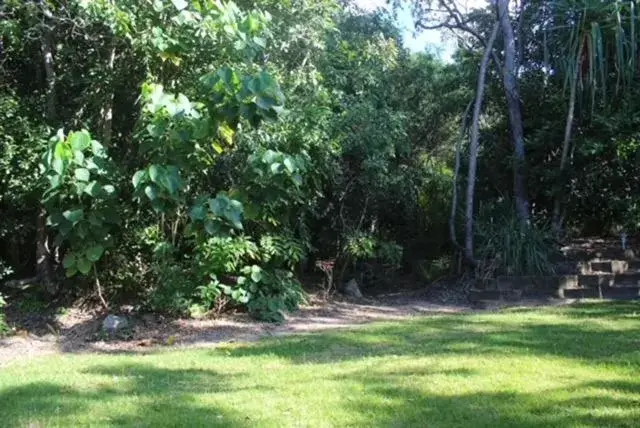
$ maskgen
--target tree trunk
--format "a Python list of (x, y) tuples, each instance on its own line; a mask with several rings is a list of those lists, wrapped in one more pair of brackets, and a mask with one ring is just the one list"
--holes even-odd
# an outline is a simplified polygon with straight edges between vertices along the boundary
[(485, 86), (486, 74), (489, 61), (493, 47), (499, 28), (499, 22), (496, 22), (493, 28), (485, 49), (480, 65), (478, 76), (471, 131), (469, 154), (469, 164), (467, 181), (466, 200), (465, 227), (465, 255), (469, 260), (474, 260), (473, 252), (474, 224), (474, 199), (478, 152), (479, 148), (479, 123)]
[[(582, 53), (584, 46), (584, 39), (579, 46), (577, 54), (571, 82), (569, 103), (565, 126), (561, 157), (559, 167), (561, 183), (564, 183), (563, 174), (565, 170), (569, 152), (573, 124), (574, 118), (577, 87), (581, 62)], [(554, 231), (559, 232), (562, 228), (561, 204), (560, 200), (563, 192), (559, 190), (554, 199), (553, 217), (552, 224)]]
[(449, 222), (449, 229), (450, 239), (455, 248), (464, 252), (464, 248), (458, 243), (455, 224), (458, 207), (458, 180), (460, 168), (460, 154), (463, 142), (463, 141), (468, 130), (468, 124), (469, 114), (474, 103), (474, 100), (470, 101), (465, 110), (461, 121), (459, 138), (456, 143), (455, 150), (455, 161), (454, 174), (452, 182), (452, 201)]
[(36, 231), (36, 273), (38, 282), (45, 287), (50, 294), (55, 294), (55, 284), (53, 280), (53, 275), (49, 248), (48, 243), (48, 237), (46, 227), (46, 221), (47, 215), (45, 210), (42, 207), (37, 218)]
[(41, 52), (42, 52), (46, 83), (45, 84), (46, 108), (46, 120), (49, 125), (53, 126), (57, 116), (56, 107), (56, 76), (54, 63), (53, 50), (54, 43), (53, 40), (53, 33), (51, 27), (51, 20), (52, 16), (51, 12), (43, 1), (42, 8), (44, 19), (41, 41)]
[[(47, 7), (46, 3), (42, 1), (43, 27), (41, 38), (41, 48), (43, 64), (45, 73), (46, 121), (53, 128), (56, 124), (57, 115), (56, 102), (56, 76), (54, 64), (53, 48), (54, 44), (52, 26), (52, 13)], [(47, 291), (52, 293), (55, 291), (51, 261), (46, 223), (47, 214), (44, 208), (40, 206), (36, 227), (36, 271), (39, 282), (46, 287)]]
[(113, 73), (116, 54), (115, 40), (113, 40), (109, 52), (109, 57), (107, 65), (107, 70), (108, 80), (106, 85), (107, 95), (105, 103), (101, 109), (102, 127), (102, 142), (105, 146), (109, 146), (111, 142), (112, 136), (113, 111), (114, 97), (114, 77)]
[(501, 24), (504, 42), (504, 52), (503, 81), (507, 103), (510, 125), (514, 148), (514, 195), (516, 207), (516, 212), (522, 226), (527, 225), (529, 221), (529, 206), (526, 188), (525, 153), (523, 123), (519, 92), (519, 87), (517, 75), (516, 48), (516, 42), (511, 21), (509, 16), (508, 9), (509, 0), (498, 0), (498, 8), (499, 20)]

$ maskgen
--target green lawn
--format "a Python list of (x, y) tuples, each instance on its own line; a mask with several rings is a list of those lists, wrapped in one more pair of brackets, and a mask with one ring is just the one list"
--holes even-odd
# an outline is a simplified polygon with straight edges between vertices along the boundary
[(573, 307), (505, 311), (498, 313), (452, 315), (418, 318), (404, 322), (378, 324), (348, 331), (290, 337), (213, 349), (161, 352), (150, 355), (66, 355), (33, 360), (0, 369), (0, 426), (123, 426), (342, 427), (346, 426), (369, 427), (571, 427), (640, 426), (640, 303), (589, 303)]

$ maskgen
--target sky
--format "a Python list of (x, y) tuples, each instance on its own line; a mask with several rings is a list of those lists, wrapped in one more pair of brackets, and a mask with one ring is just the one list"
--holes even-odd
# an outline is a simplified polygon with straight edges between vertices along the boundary
[[(410, 7), (406, 2), (405, 5), (398, 13), (398, 26), (402, 29), (404, 38), (405, 46), (413, 52), (419, 52), (427, 50), (447, 62), (451, 61), (451, 57), (455, 50), (456, 46), (455, 42), (449, 37), (443, 37), (442, 30), (427, 30), (416, 32), (411, 13)], [(374, 10), (380, 7), (389, 9), (390, 7), (385, 0), (355, 0), (355, 3), (360, 7), (367, 10)], [(486, 3), (486, 0), (464, 0), (459, 3), (464, 3), (467, 8), (472, 8), (480, 6)]]

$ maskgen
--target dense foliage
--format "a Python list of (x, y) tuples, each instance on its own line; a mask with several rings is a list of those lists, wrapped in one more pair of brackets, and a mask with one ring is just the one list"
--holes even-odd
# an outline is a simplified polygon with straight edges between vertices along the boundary
[[(606, 234), (623, 230), (634, 234), (639, 223), (637, 160), (639, 153), (636, 62), (638, 50), (634, 2), (528, 2), (512, 6), (489, 62), (479, 124), (478, 176), (465, 177), (470, 116), (480, 59), (502, 0), (483, 9), (460, 12), (445, 0), (411, 3), (417, 22), (455, 32), (461, 41), (452, 63), (446, 64), (427, 53), (409, 53), (391, 12), (367, 12), (334, 0), (260, 0), (251, 4), (203, 0), (62, 0), (28, 1), (8, 0), (0, 6), (0, 278), (35, 276), (46, 291), (55, 295), (92, 295), (105, 306), (132, 301), (137, 307), (200, 316), (232, 307), (243, 307), (258, 318), (277, 321), (305, 299), (301, 279), (323, 272), (329, 290), (356, 276), (366, 288), (400, 273), (414, 273), (421, 282), (446, 273), (460, 247), (464, 202), (461, 197), (450, 218), (452, 194), (474, 181), (476, 273), (533, 273), (549, 270), (553, 232)], [(512, 88), (516, 88), (522, 128), (519, 132)], [(515, 53), (508, 48), (511, 26), (515, 31)], [(525, 152), (519, 152), (518, 132), (523, 133)], [(512, 61), (518, 72), (503, 72)]]

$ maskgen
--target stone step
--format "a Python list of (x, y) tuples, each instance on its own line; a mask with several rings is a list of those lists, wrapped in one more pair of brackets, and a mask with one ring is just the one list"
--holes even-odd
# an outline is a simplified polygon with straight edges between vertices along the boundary
[(551, 293), (539, 291), (505, 290), (494, 290), (474, 289), (470, 290), (469, 297), (469, 302), (474, 303), (484, 301), (500, 300), (505, 301), (517, 301), (523, 299), (547, 299), (551, 298), (570, 299), (584, 298), (607, 299), (623, 299), (627, 300), (634, 299), (640, 299), (640, 287), (589, 287), (566, 289), (562, 290), (558, 293)]
[(515, 301), (525, 298), (595, 298), (618, 299), (631, 299), (640, 298), (640, 273), (615, 274), (538, 276), (501, 276), (492, 281), (487, 281), (477, 284), (475, 288), (470, 291), (469, 298), (471, 302), (486, 300), (496, 300)]
[(584, 261), (566, 261), (558, 264), (557, 269), (557, 274), (579, 274), (584, 275), (602, 273), (616, 274), (629, 273), (640, 273), (640, 260), (623, 260), (617, 259), (613, 260), (595, 259), (594, 260)]
[(590, 298), (613, 299), (636, 299), (640, 298), (640, 287), (609, 287), (603, 286), (601, 287), (594, 287), (571, 289), (564, 290), (564, 298)]
[(640, 287), (640, 273), (622, 273), (618, 274), (601, 274), (579, 275), (578, 278), (578, 287), (567, 287), (570, 288), (584, 288), (602, 286), (606, 286), (615, 288), (618, 287), (629, 287), (631, 286)]

